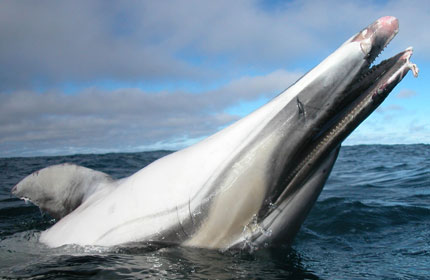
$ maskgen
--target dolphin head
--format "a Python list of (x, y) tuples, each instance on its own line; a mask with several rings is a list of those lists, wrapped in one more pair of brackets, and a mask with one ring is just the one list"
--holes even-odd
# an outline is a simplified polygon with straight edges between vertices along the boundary
[(271, 102), (280, 103), (284, 100), (282, 108), (272, 122), (277, 123), (282, 133), (289, 136), (281, 139), (271, 155), (273, 163), (270, 167), (271, 171), (265, 199), (256, 219), (259, 230), (253, 232), (245, 238), (259, 244), (269, 241), (273, 243), (278, 240), (291, 242), (321, 191), (335, 161), (341, 143), (360, 123), (376, 109), (410, 69), (417, 75), (419, 69), (409, 61), (412, 52), (412, 47), (370, 68), (371, 64), (398, 32), (398, 20), (393, 17), (382, 17), (349, 39), (322, 62)]
[[(369, 67), (380, 53), (385, 48), (398, 32), (398, 19), (388, 16), (379, 19), (349, 39), (317, 66), (305, 75), (285, 92), (288, 96), (295, 95), (297, 106), (301, 114), (305, 116), (309, 119), (316, 119), (317, 123), (313, 122), (310, 125), (319, 127), (327, 123), (327, 119), (344, 107), (360, 94), (360, 90), (374, 82), (380, 72), (374, 72)], [(354, 87), (359, 89), (352, 91), (349, 89)], [(303, 107), (307, 105), (308, 109)]]
[[(223, 137), (229, 140), (225, 145), (236, 147), (221, 165), (222, 171), (216, 174), (211, 184), (214, 190), (208, 198), (208, 214), (204, 217), (201, 228), (186, 245), (224, 248), (250, 246), (291, 242), (318, 197), (335, 162), (341, 142), (370, 114), (375, 110), (388, 94), (411, 68), (416, 76), (417, 70), (416, 66), (408, 61), (412, 53), (410, 48), (377, 65), (370, 67), (376, 58), (398, 32), (398, 20), (393, 17), (382, 17), (349, 39), (334, 52), (282, 93), (265, 105), (211, 139), (216, 142)], [(190, 210), (194, 204), (191, 199)]]

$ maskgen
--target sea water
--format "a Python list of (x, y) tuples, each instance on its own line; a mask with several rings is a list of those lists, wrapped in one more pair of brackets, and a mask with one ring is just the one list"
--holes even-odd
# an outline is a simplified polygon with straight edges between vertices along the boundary
[(51, 249), (38, 242), (41, 231), (50, 227), (55, 221), (34, 206), (10, 195), (11, 188), (24, 177), (36, 170), (58, 163), (70, 162), (105, 172), (116, 178), (121, 178), (132, 174), (146, 165), (171, 152), (163, 151), (121, 154), (85, 155), (21, 158), (0, 158), (0, 278), (57, 279), (136, 279), (141, 278), (164, 279), (430, 279), (430, 145), (362, 145), (343, 147), (324, 189), (292, 245), (249, 251), (224, 251), (190, 248), (175, 246), (164, 248), (146, 244), (135, 244), (114, 248), (67, 246)]

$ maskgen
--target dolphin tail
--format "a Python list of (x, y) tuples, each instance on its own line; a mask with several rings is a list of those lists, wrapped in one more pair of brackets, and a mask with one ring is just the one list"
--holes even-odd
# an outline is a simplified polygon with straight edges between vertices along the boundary
[(84, 202), (87, 198), (97, 190), (107, 185), (111, 185), (113, 179), (107, 174), (84, 167), (67, 163), (65, 164), (53, 165), (34, 172), (23, 179), (16, 185), (12, 189), (12, 194), (20, 198), (31, 202), (39, 207), (42, 211), (46, 212), (54, 218), (58, 220), (62, 218), (71, 212)]

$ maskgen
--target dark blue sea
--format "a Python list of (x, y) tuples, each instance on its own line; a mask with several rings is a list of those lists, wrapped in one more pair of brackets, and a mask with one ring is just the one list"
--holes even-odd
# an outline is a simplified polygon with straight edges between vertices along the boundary
[(255, 251), (221, 251), (178, 247), (158, 248), (142, 244), (131, 247), (100, 249), (72, 246), (50, 249), (38, 243), (39, 234), (54, 222), (51, 218), (41, 213), (38, 208), (11, 196), (10, 189), (22, 178), (34, 171), (53, 164), (70, 162), (105, 172), (117, 178), (128, 176), (156, 159), (169, 153), (165, 151), (119, 154), (79, 155), (51, 157), (9, 158), (0, 158), (0, 278), (11, 279), (123, 279), (149, 278), (154, 279), (430, 279), (430, 145), (365, 145), (342, 147), (338, 160), (322, 193), (291, 247), (285, 246)]

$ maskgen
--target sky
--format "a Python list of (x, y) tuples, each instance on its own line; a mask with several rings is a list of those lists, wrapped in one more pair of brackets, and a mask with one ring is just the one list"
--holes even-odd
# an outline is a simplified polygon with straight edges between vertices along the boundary
[(390, 15), (399, 18), (400, 31), (376, 62), (391, 56), (411, 46), (415, 47), (412, 60), (420, 69), (419, 77), (414, 79), (410, 72), (379, 108), (346, 139), (345, 145), (430, 143), (429, 83), (430, 55), (430, 1), (399, 0), (387, 1), (304, 0), (296, 1), (231, 0), (205, 1), (196, 0), (184, 1), (30, 1), (0, 0), (0, 157), (59, 155), (82, 153), (131, 152), (161, 149), (177, 150), (190, 145), (216, 132), (251, 112), (281, 92), (332, 52), (346, 40), (379, 17)]

